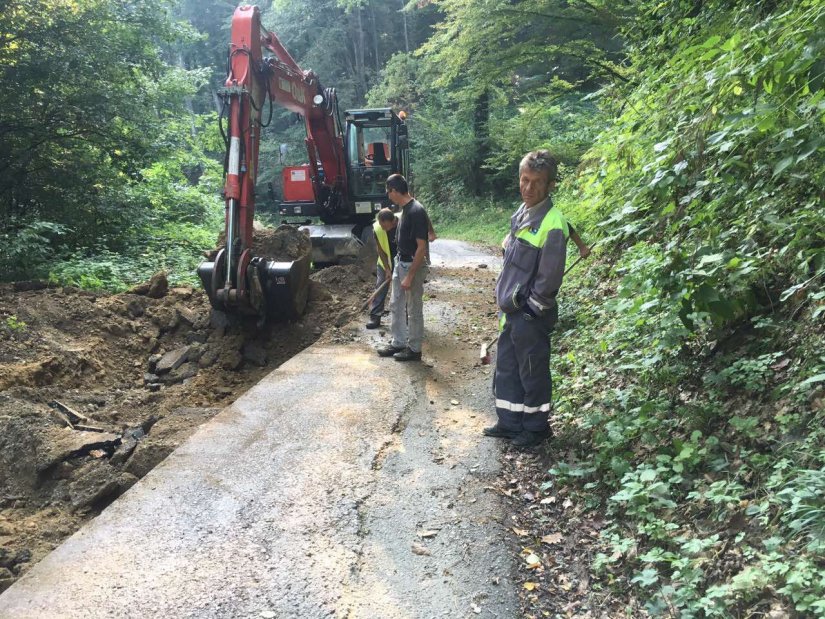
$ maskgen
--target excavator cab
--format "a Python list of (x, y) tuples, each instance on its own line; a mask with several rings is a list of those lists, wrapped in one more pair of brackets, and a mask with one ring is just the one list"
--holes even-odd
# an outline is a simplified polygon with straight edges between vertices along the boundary
[(409, 147), (406, 121), (389, 108), (350, 110), (345, 113), (344, 156), (346, 165), (347, 193), (333, 216), (320, 212), (315, 201), (308, 200), (312, 188), (309, 166), (290, 167), (284, 170), (284, 199), (279, 212), (285, 216), (319, 216), (323, 224), (306, 226), (312, 240), (312, 259), (315, 264), (332, 264), (355, 260), (372, 237), (371, 226), (378, 210), (389, 205), (385, 188), (386, 179), (397, 172), (409, 178)]
[(408, 176), (409, 164), (407, 129), (405, 122), (389, 108), (351, 110), (346, 112), (346, 146), (350, 192), (355, 216), (366, 215), (371, 222), (375, 212), (387, 204), (385, 192), (385, 181), (391, 174), (398, 173)]

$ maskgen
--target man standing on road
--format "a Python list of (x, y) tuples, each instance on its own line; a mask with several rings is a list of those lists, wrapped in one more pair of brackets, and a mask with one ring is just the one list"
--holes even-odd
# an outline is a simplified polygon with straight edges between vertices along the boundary
[(383, 208), (378, 214), (373, 226), (378, 256), (376, 271), (375, 295), (370, 307), (370, 317), (366, 329), (377, 329), (381, 324), (381, 317), (383, 313), (390, 279), (392, 275), (394, 258), (397, 253), (396, 230), (398, 219), (394, 213), (388, 208)]
[(485, 436), (512, 439), (513, 445), (522, 448), (536, 446), (550, 436), (548, 421), (551, 406), (552, 386), (549, 366), (550, 336), (558, 317), (556, 298), (563, 278), (569, 232), (568, 223), (558, 208), (553, 205), (549, 194), (554, 189), (558, 164), (547, 151), (539, 150), (526, 154), (519, 165), (520, 192), (523, 202), (511, 218), (510, 232), (505, 240), (505, 252), (502, 270), (496, 284), (496, 299), (500, 309), (500, 331), (494, 385), (498, 420), (496, 425), (484, 429)]
[(408, 183), (401, 174), (393, 174), (386, 181), (387, 195), (391, 202), (402, 209), (396, 230), (398, 253), (393, 271), (390, 307), (392, 340), (390, 344), (378, 349), (379, 356), (386, 357), (392, 356), (397, 361), (420, 360), (423, 338), (423, 286), (427, 270), (426, 259), (428, 243), (428, 216), (422, 205), (410, 195)]

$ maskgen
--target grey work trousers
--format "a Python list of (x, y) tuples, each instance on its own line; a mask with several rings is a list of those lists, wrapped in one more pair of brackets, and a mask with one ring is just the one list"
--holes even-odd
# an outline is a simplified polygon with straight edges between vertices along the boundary
[[(381, 317), (384, 311), (386, 298), (388, 294), (389, 284), (378, 291), (370, 305), (370, 316)], [(386, 277), (386, 273), (381, 263), (378, 263), (376, 269), (376, 278), (375, 289), (377, 290), (385, 281)]]
[(397, 258), (393, 272), (392, 291), (390, 302), (391, 320), (392, 346), (397, 348), (408, 347), (415, 352), (421, 352), (424, 332), (423, 311), (423, 286), (428, 270), (427, 264), (422, 264), (416, 272), (409, 290), (402, 289), (401, 283), (409, 272), (412, 262), (403, 262)]
[(498, 425), (508, 430), (542, 432), (547, 429), (552, 397), (552, 382), (549, 365), (550, 349), (550, 334), (557, 320), (558, 311), (555, 307), (542, 317), (534, 317), (521, 311), (507, 314), (503, 329), (499, 335), (494, 384)]

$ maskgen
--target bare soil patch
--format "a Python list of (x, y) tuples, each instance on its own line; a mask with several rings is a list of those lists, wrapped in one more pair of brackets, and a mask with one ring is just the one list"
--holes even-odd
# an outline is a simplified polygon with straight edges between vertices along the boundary
[[(0, 591), (153, 468), (198, 427), (284, 361), (355, 316), (372, 287), (373, 275), (361, 264), (324, 270), (312, 275), (307, 311), (299, 321), (256, 327), (254, 320), (228, 320), (224, 314), (212, 311), (205, 293), (195, 288), (169, 288), (162, 274), (124, 294), (99, 294), (72, 288), (50, 288), (36, 282), (0, 285)], [(256, 231), (260, 255), (289, 261), (308, 249), (310, 241), (293, 230), (279, 228), (273, 232)]]

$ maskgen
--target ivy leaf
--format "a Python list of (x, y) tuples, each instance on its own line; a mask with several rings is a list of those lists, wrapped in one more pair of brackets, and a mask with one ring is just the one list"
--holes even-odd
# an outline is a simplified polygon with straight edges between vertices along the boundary
[(658, 571), (654, 568), (651, 567), (644, 570), (635, 576), (634, 577), (631, 582), (638, 583), (643, 587), (647, 587), (652, 585), (658, 581)]
[(807, 385), (825, 381), (825, 373), (815, 375), (799, 383), (799, 387), (807, 386)]
[(651, 469), (646, 469), (641, 472), (639, 479), (644, 482), (654, 481), (656, 477), (656, 471)]
[(791, 165), (793, 164), (794, 160), (794, 156), (793, 155), (786, 157), (776, 164), (773, 174), (774, 177), (780, 174)]

